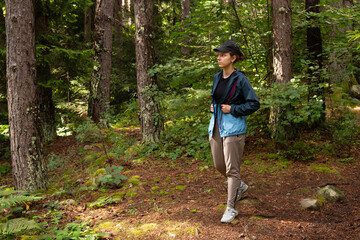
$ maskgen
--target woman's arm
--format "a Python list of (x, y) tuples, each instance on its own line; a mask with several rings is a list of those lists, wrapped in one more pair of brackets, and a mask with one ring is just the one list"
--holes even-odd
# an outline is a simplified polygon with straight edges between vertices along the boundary
[(246, 77), (244, 77), (240, 83), (240, 94), (244, 99), (244, 103), (238, 105), (232, 104), (230, 104), (231, 108), (230, 113), (235, 116), (246, 116), (251, 114), (260, 108), (260, 102), (256, 94), (251, 85)]

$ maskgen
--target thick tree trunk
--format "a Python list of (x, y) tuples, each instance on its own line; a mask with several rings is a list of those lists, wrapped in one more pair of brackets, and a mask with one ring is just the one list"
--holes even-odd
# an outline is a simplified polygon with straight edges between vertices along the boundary
[[(189, 16), (190, 12), (190, 7), (189, 0), (182, 0), (182, 13), (181, 20), (184, 21), (185, 21), (188, 16)], [(190, 54), (190, 50), (187, 46), (189, 43), (189, 37), (185, 36), (183, 41), (182, 44), (183, 44), (181, 47), (181, 55), (184, 56), (189, 56)], [(182, 30), (185, 31), (187, 27), (188, 26), (184, 26)]]
[(6, 0), (7, 63), (7, 69), (8, 91), (7, 90), (9, 119), (11, 157), (12, 161), (12, 168), (16, 189), (31, 191), (47, 188), (47, 171), (42, 151), (42, 129), (39, 123), (39, 104), (36, 93), (36, 71), (35, 48), (35, 33), (34, 0)]
[[(39, 98), (39, 113), (43, 130), (43, 139), (44, 143), (50, 142), (57, 137), (56, 129), (55, 112), (55, 108), (52, 97), (52, 88), (41, 86), (44, 84), (46, 84), (51, 77), (51, 73), (50, 66), (46, 60), (42, 60), (40, 64), (37, 64), (37, 95)], [(43, 13), (43, 2), (37, 0), (35, 10), (35, 33), (37, 42), (43, 45), (50, 47), (43, 34), (49, 34), (49, 29), (47, 17)], [(48, 52), (42, 52), (41, 58), (46, 59)]]
[[(316, 23), (317, 18), (316, 16), (312, 16), (307, 19), (312, 21), (307, 29), (307, 45), (309, 60), (312, 61), (308, 71), (309, 75), (308, 86), (309, 84), (309, 101), (317, 99), (322, 101), (322, 105), (323, 111), (320, 117), (316, 123), (315, 121), (315, 126), (322, 125), (325, 121), (325, 88), (318, 85), (324, 82), (324, 78), (322, 77), (320, 69), (322, 68), (323, 61), (322, 56), (322, 38), (320, 29)], [(314, 13), (320, 13), (320, 7), (318, 6), (321, 0), (305, 0), (305, 9), (309, 14)]]
[(272, 6), (273, 20), (273, 35), (274, 39), (273, 44), (274, 53), (273, 58), (274, 78), (274, 82), (279, 83), (285, 83), (289, 82), (292, 77), (293, 72), (292, 71), (293, 54), (292, 53), (292, 39), (291, 16), (291, 9), (290, 0), (273, 0)]
[(135, 20), (135, 27), (136, 37), (135, 35), (136, 55), (137, 83), (138, 90), (139, 114), (143, 142), (154, 142), (158, 141), (163, 130), (163, 120), (161, 114), (160, 104), (157, 100), (156, 96), (158, 91), (154, 78), (150, 77), (147, 72), (154, 64), (154, 43), (153, 20), (153, 0), (134, 0)]
[[(292, 71), (292, 64), (293, 60), (292, 49), (292, 39), (291, 16), (291, 5), (290, 0), (272, 0), (273, 28), (273, 52), (273, 63), (274, 75), (273, 73), (274, 82), (278, 84), (283, 84), (288, 82), (291, 80), (293, 72)], [(293, 138), (293, 130), (290, 126), (286, 126), (282, 124), (283, 118), (282, 109), (278, 106), (274, 106), (271, 110), (270, 116), (271, 132), (272, 137), (279, 140)]]
[(114, 0), (96, 0), (95, 21), (94, 46), (94, 59), (97, 64), (94, 69), (91, 81), (90, 97), (89, 102), (89, 115), (96, 124), (102, 122), (107, 127), (106, 114), (108, 111), (110, 100), (110, 89), (111, 67), (112, 43), (112, 30), (113, 24), (112, 24), (114, 5)]

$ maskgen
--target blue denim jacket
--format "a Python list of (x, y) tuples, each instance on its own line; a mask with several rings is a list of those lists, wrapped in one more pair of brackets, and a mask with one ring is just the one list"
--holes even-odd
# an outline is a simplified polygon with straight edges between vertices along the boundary
[(230, 78), (223, 97), (220, 102), (226, 103), (230, 96), (231, 90), (236, 79), (236, 85), (235, 90), (231, 98), (228, 103), (231, 107), (230, 113), (226, 114), (221, 112), (220, 104), (215, 103), (213, 95), (216, 88), (220, 80), (222, 75), (222, 71), (214, 75), (211, 97), (212, 95), (212, 103), (214, 106), (214, 111), (211, 118), (208, 130), (210, 138), (211, 136), (212, 138), (215, 121), (217, 119), (220, 135), (220, 137), (224, 137), (242, 134), (245, 134), (247, 130), (247, 118), (246, 116), (251, 114), (260, 108), (260, 103), (258, 98), (247, 78), (244, 73), (236, 69), (236, 71), (232, 74)]

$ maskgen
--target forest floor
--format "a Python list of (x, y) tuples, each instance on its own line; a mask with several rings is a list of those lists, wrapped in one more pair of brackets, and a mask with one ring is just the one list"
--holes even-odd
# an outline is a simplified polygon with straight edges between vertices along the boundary
[[(124, 167), (122, 173), (128, 177), (127, 183), (118, 188), (89, 187), (86, 191), (79, 190), (91, 181), (90, 166), (95, 164), (84, 160), (96, 152), (103, 152), (102, 144), (80, 143), (73, 136), (59, 137), (53, 142), (45, 147), (45, 153), (48, 157), (60, 156), (64, 160), (61, 166), (50, 171), (49, 176), (51, 185), (46, 198), (30, 206), (33, 215), (42, 216), (42, 221), (48, 221), (48, 227), (55, 226), (61, 229), (69, 222), (87, 223), (92, 231), (107, 233), (106, 239), (270, 239), (360, 239), (360, 149), (359, 145), (349, 150), (347, 158), (331, 157), (321, 153), (308, 162), (286, 161), (277, 158), (270, 140), (256, 135), (247, 137), (244, 159), (241, 169), (243, 179), (250, 187), (237, 206), (239, 214), (232, 223), (223, 224), (219, 221), (225, 209), (227, 196), (225, 180), (212, 166), (198, 159), (181, 158), (177, 160), (151, 158), (147, 159), (130, 160), (120, 159), (104, 163)], [(320, 210), (312, 211), (302, 209), (299, 203), (302, 199), (315, 197), (318, 188), (327, 185), (333, 185), (345, 194), (346, 199), (335, 203), (326, 203)], [(129, 137), (140, 139), (139, 129), (116, 129)], [(9, 176), (1, 179), (1, 184), (11, 184), (12, 178)], [(73, 202), (61, 207), (60, 201), (73, 198)], [(320, 141), (311, 144), (325, 144)]]

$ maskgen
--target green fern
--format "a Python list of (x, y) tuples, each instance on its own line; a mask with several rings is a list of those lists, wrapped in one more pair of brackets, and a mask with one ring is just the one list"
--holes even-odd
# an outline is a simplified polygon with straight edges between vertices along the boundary
[[(14, 190), (10, 188), (6, 188), (6, 186), (0, 186), (0, 211), (5, 213), (4, 209), (16, 207), (18, 205), (40, 200), (42, 197), (28, 195), (28, 193), (24, 191), (20, 191)], [(26, 230), (34, 229), (38, 227), (37, 223), (33, 220), (29, 220), (25, 218), (8, 219), (12, 216), (7, 215), (2, 218), (4, 222), (0, 222), (0, 239), (2, 235), (3, 236), (10, 235)]]
[(43, 198), (39, 197), (32, 196), (16, 195), (10, 195), (7, 197), (1, 197), (0, 200), (0, 210), (11, 207), (15, 205), (23, 204), (28, 202), (37, 201)]
[(0, 236), (3, 235), (9, 235), (13, 234), (26, 230), (34, 229), (35, 228), (39, 228), (38, 224), (33, 220), (29, 220), (25, 218), (18, 218), (14, 219), (11, 219), (4, 223), (0, 223)]

